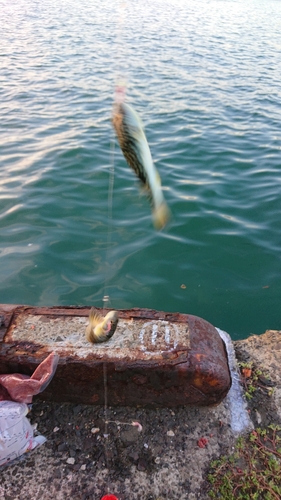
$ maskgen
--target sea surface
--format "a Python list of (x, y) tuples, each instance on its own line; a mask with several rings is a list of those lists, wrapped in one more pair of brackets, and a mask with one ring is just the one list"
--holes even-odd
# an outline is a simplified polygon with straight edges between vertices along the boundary
[[(108, 294), (111, 308), (143, 307), (201, 316), (236, 339), (281, 327), (281, 1), (275, 0), (0, 0), (1, 17), (0, 36), (0, 302), (36, 305), (103, 305), (103, 297)], [(111, 119), (114, 90), (119, 81), (125, 82), (127, 99), (142, 117), (153, 159), (161, 176), (165, 197), (172, 213), (171, 222), (160, 233), (153, 228), (150, 205), (133, 172), (127, 165), (114, 136)]]

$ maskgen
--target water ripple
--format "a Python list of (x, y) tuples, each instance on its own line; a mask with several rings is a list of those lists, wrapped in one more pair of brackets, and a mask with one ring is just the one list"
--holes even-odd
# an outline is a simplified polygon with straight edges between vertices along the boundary
[[(111, 0), (102, 1), (69, 0), (67, 4), (55, 1), (19, 0), (15, 3), (0, 0), (2, 17), (0, 102), (2, 119), (0, 135), (1, 153), (0, 180), (0, 302), (40, 304), (101, 304), (106, 285), (113, 307), (145, 307), (198, 314), (238, 338), (253, 332), (260, 333), (267, 328), (280, 328), (280, 208), (280, 130), (281, 92), (280, 2), (258, 0), (254, 2), (212, 0), (205, 2), (176, 0), (128, 1), (124, 9)], [(161, 175), (165, 196), (172, 212), (170, 225), (160, 234), (153, 230), (149, 202), (116, 145), (114, 157), (114, 180), (112, 220), (108, 211), (108, 192), (112, 161), (111, 152), (113, 133), (110, 121), (114, 86), (119, 72), (128, 80), (128, 98), (142, 116), (154, 160)]]

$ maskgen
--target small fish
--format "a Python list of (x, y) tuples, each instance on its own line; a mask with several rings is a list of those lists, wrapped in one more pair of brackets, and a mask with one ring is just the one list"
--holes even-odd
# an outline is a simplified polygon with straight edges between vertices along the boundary
[(110, 339), (113, 335), (116, 329), (118, 322), (118, 313), (115, 311), (111, 311), (104, 317), (96, 310), (92, 307), (89, 314), (89, 324), (86, 329), (86, 339), (90, 342), (95, 343), (99, 343), (104, 342)]
[(113, 123), (121, 149), (127, 162), (147, 189), (149, 197), (151, 202), (153, 214), (154, 224), (157, 229), (162, 229), (167, 223), (170, 217), (170, 212), (163, 195), (160, 176), (153, 162), (141, 120), (133, 108), (126, 103), (120, 101), (115, 103), (113, 111)]

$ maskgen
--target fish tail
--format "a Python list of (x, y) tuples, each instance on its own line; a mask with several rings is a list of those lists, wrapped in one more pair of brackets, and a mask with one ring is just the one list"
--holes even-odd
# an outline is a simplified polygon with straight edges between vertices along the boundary
[(92, 307), (89, 314), (89, 320), (90, 324), (94, 327), (104, 319), (97, 310), (93, 307)]
[(89, 323), (86, 329), (86, 338), (89, 342), (94, 343), (100, 342), (99, 337), (101, 336), (102, 332), (100, 325), (102, 324), (103, 320), (104, 319), (94, 307), (92, 307), (89, 314)]
[(153, 212), (153, 219), (154, 225), (156, 229), (161, 230), (165, 227), (168, 222), (170, 218), (170, 211), (165, 201), (162, 201), (159, 205), (154, 207)]
[(93, 342), (96, 343), (103, 342), (106, 338), (104, 331), (104, 322), (102, 322), (94, 328), (93, 333)]
[(96, 337), (94, 333), (94, 330), (90, 322), (86, 329), (86, 338), (89, 342), (94, 343), (96, 343)]
[(89, 342), (94, 343), (98, 343), (102, 342), (107, 339), (106, 338), (104, 334), (103, 327), (104, 322), (101, 322), (95, 326), (91, 323), (87, 326), (86, 331), (86, 338)]

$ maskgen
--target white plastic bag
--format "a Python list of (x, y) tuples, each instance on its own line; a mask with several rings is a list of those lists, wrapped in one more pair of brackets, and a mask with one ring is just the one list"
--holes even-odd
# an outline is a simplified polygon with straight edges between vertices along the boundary
[(24, 453), (33, 449), (37, 446), (43, 444), (47, 439), (43, 436), (38, 436), (34, 437), (34, 430), (26, 416), (28, 412), (28, 408), (27, 404), (10, 401), (0, 401), (0, 466), (13, 460)]

